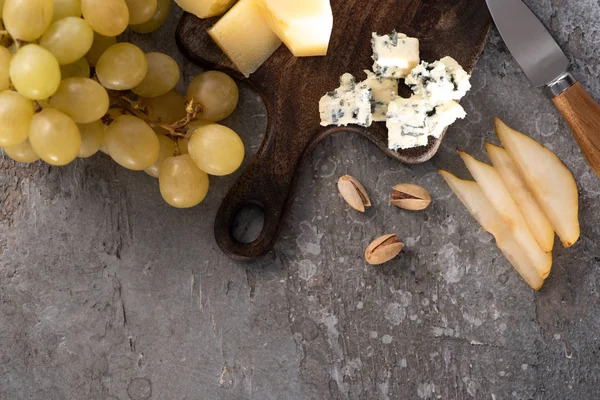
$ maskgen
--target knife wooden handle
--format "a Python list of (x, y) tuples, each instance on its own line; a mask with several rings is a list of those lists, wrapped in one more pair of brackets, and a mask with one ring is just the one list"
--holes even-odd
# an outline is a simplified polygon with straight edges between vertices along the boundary
[(600, 178), (600, 107), (586, 90), (582, 86), (579, 82), (577, 82), (564, 92), (553, 99), (555, 105), (561, 113), (570, 127), (575, 138), (589, 164)]

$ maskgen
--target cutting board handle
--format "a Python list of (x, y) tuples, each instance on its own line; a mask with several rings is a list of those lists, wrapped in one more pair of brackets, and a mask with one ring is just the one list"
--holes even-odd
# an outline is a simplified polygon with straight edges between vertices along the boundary
[[(296, 139), (295, 145), (289, 145), (288, 140), (295, 137), (288, 132), (285, 136), (277, 133), (270, 121), (262, 146), (248, 167), (237, 181), (223, 200), (216, 216), (214, 228), (215, 238), (220, 249), (231, 258), (242, 261), (254, 260), (263, 256), (270, 250), (276, 240), (293, 200), (299, 171), (318, 143), (331, 134), (343, 131), (364, 134), (364, 130), (353, 128), (340, 128), (326, 129), (314, 135), (310, 141), (302, 147)], [(264, 223), (262, 231), (252, 243), (242, 243), (233, 237), (233, 227), (239, 212), (249, 206), (256, 206), (262, 209), (264, 214)]]
[(575, 84), (561, 94), (555, 97), (553, 101), (555, 105), (561, 113), (570, 127), (573, 134), (583, 153), (589, 164), (600, 178), (600, 107), (586, 90), (582, 86), (579, 82), (575, 82)]
[[(216, 217), (214, 227), (215, 239), (220, 249), (231, 258), (243, 261), (254, 259), (266, 253), (272, 246), (280, 230), (280, 223), (284, 217), (295, 180), (295, 165), (289, 164), (287, 168), (274, 171), (271, 161), (273, 156), (267, 151), (258, 155), (234, 185), (222, 202)], [(244, 243), (237, 240), (233, 235), (233, 227), (240, 212), (247, 206), (257, 206), (264, 212), (264, 224), (260, 234), (252, 243)]]

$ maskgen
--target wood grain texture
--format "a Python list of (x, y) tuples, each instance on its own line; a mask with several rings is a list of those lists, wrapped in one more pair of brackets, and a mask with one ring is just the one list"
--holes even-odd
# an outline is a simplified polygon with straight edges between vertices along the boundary
[(553, 99), (555, 105), (561, 113), (570, 127), (573, 134), (583, 153), (589, 164), (600, 178), (600, 107), (578, 81), (573, 86), (563, 93)]
[[(390, 33), (393, 29), (421, 39), (421, 59), (431, 61), (450, 55), (468, 70), (472, 70), (485, 43), (491, 24), (491, 19), (484, 0), (332, 0), (334, 27), (327, 57), (294, 58), (283, 45), (248, 81), (265, 100), (269, 116), (268, 128), (261, 148), (250, 165), (224, 200), (215, 221), (215, 234), (218, 245), (228, 255), (237, 259), (253, 259), (264, 255), (272, 246), (280, 230), (295, 187), (298, 169), (319, 141), (333, 133), (348, 132), (362, 134), (388, 155), (404, 163), (413, 164), (428, 161), (438, 150), (442, 139), (431, 139), (428, 146), (404, 151), (392, 151), (387, 148), (387, 131), (384, 123), (376, 123), (368, 129), (355, 127), (326, 129), (321, 128), (318, 107), (319, 99), (327, 92), (336, 88), (343, 73), (350, 72), (359, 79), (365, 78), (363, 70), (372, 68), (371, 32)], [(177, 34), (178, 43), (184, 53), (193, 61), (205, 67), (223, 70), (240, 79), (244, 79), (206, 33), (206, 28), (213, 25), (215, 20), (201, 20), (187, 13), (181, 19)], [(231, 238), (230, 229), (239, 210), (250, 204), (255, 204), (265, 209), (265, 226), (259, 238), (251, 244), (240, 243)]]

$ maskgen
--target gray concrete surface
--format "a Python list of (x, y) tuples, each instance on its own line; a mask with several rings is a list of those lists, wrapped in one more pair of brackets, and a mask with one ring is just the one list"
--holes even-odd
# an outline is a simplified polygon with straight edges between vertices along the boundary
[[(222, 255), (214, 244), (211, 225), (219, 203), (236, 176), (212, 180), (213, 188), (205, 204), (188, 211), (170, 209), (160, 198), (156, 181), (142, 173), (127, 172), (102, 155), (58, 169), (41, 164), (22, 166), (0, 157), (0, 400), (112, 399), (226, 400), (233, 399), (598, 399), (600, 391), (600, 229), (597, 209), (600, 181), (586, 165), (564, 122), (541, 92), (532, 88), (494, 31), (474, 75), (473, 89), (464, 102), (470, 117), (451, 129), (438, 156), (430, 163), (408, 168), (382, 156), (375, 147), (358, 137), (338, 136), (325, 141), (304, 169), (289, 223), (274, 251), (265, 260), (252, 264), (235, 263)], [(459, 147), (484, 159), (483, 141), (493, 139), (492, 118), (495, 114), (554, 149), (574, 172), (581, 191), (582, 238), (571, 250), (556, 247), (553, 273), (540, 293), (529, 290), (435, 173), (440, 166), (468, 177), (454, 150)], [(600, 99), (600, 3), (596, 0), (529, 0), (531, 6), (549, 26), (572, 60), (576, 77)], [(265, 127), (265, 110), (255, 94), (243, 88), (239, 111), (226, 122), (244, 136), (249, 154), (257, 150)], [(387, 206), (388, 187), (399, 182), (417, 182), (429, 188), (436, 200), (426, 213), (407, 213)], [(365, 266), (361, 252), (372, 237), (396, 231), (407, 244), (407, 252), (395, 262), (379, 268)], [(336, 178), (346, 173), (358, 176), (372, 195), (375, 206), (363, 216), (348, 210), (336, 193)], [(178, 57), (187, 81), (199, 71), (179, 55), (173, 39), (178, 10), (165, 27), (150, 36), (130, 36), (146, 50), (162, 50)]]

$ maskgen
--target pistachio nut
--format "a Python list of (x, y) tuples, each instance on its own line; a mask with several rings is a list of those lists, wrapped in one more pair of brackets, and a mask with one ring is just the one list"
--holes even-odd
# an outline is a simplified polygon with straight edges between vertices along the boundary
[(338, 188), (341, 195), (348, 204), (353, 208), (361, 212), (365, 212), (365, 207), (370, 207), (371, 203), (368, 195), (365, 189), (361, 183), (353, 177), (348, 175), (345, 175), (340, 178), (338, 182)]
[(431, 203), (431, 196), (428, 190), (420, 186), (412, 184), (399, 184), (394, 186), (390, 202), (393, 205), (406, 210), (418, 211), (426, 209)]
[(367, 248), (365, 252), (365, 258), (367, 262), (372, 265), (379, 265), (387, 262), (393, 259), (400, 254), (405, 245), (398, 240), (398, 234), (389, 234), (380, 237), (371, 243)]

